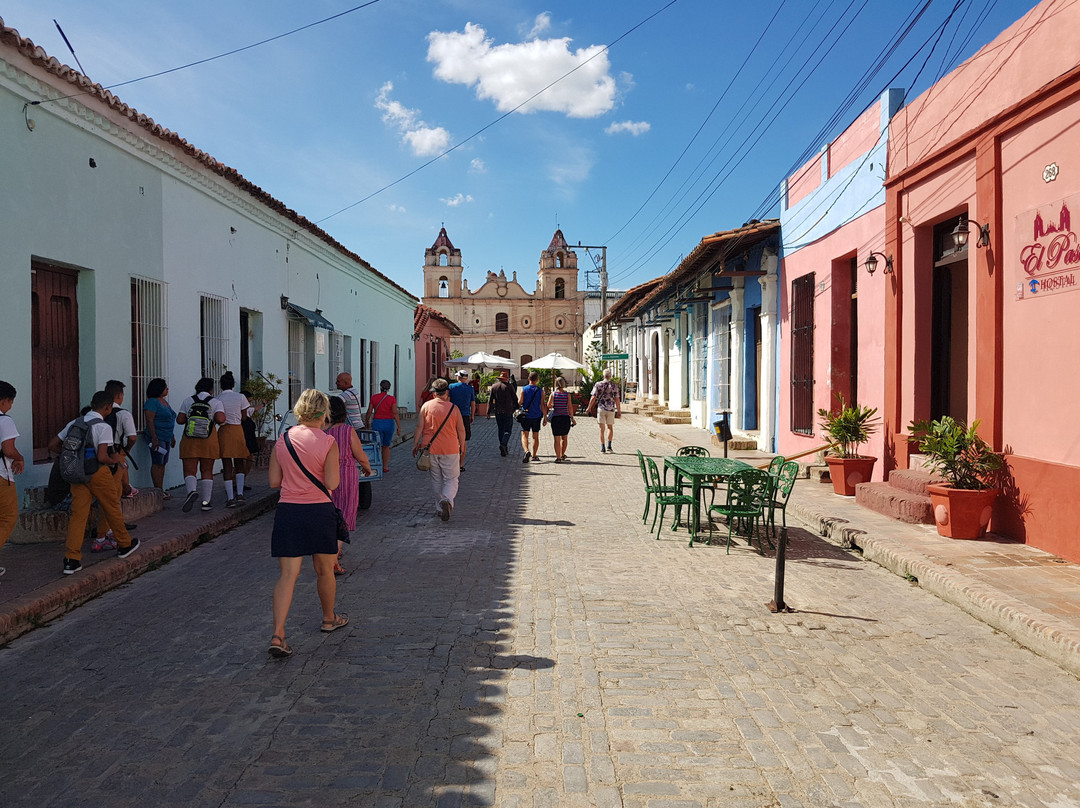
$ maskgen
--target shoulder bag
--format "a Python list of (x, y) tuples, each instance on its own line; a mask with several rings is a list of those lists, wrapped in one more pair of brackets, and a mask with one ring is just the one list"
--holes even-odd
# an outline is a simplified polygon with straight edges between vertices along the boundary
[(522, 402), (524, 406), (515, 410), (513, 414), (513, 419), (521, 425), (528, 416), (528, 409), (535, 400), (537, 395), (540, 395), (540, 388), (538, 388), (534, 391), (534, 395), (530, 399), (528, 405), (524, 405), (524, 402)]
[(452, 414), (456, 405), (451, 404), (446, 416), (440, 426), (436, 431), (428, 443), (420, 449), (416, 459), (416, 468), (421, 471), (425, 471), (430, 470), (430, 447)]
[[(318, 489), (324, 493), (332, 503), (332, 497), (326, 486), (313, 475), (303, 464), (293, 446), (286, 430), (283, 434), (285, 444), (292, 458), (298, 467)], [(351, 543), (350, 533), (346, 522), (339, 508), (335, 507), (335, 511), (337, 522), (336, 531), (338, 540), (347, 543)], [(338, 450), (335, 441), (335, 452)]]

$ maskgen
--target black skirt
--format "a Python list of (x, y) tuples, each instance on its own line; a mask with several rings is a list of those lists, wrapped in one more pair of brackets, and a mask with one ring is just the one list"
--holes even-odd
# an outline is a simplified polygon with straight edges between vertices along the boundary
[(568, 415), (554, 415), (549, 417), (549, 421), (553, 436), (565, 436), (569, 433), (571, 426), (571, 417)]
[(279, 503), (276, 510), (271, 542), (271, 557), (299, 557), (317, 554), (338, 554), (336, 507), (329, 501), (324, 503), (307, 504)]

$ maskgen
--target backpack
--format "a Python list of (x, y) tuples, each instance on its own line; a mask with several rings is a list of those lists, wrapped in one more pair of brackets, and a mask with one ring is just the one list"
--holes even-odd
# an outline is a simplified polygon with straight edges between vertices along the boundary
[(93, 425), (101, 421), (100, 417), (88, 423), (83, 417), (79, 417), (69, 426), (57, 464), (61, 478), (69, 484), (85, 484), (97, 472), (101, 465), (96, 456), (97, 449), (92, 440)]
[(206, 438), (210, 435), (212, 423), (211, 416), (211, 408), (207, 400), (195, 399), (188, 410), (183, 435), (190, 438)]

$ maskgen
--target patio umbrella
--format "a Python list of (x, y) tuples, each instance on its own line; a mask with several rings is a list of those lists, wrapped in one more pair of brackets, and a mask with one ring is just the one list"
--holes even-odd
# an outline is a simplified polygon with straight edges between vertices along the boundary
[(580, 370), (588, 370), (587, 366), (569, 358), (557, 352), (554, 352), (526, 364), (522, 366), (527, 369)]
[(445, 365), (454, 367), (463, 366), (502, 368), (514, 369), (518, 366), (517, 362), (506, 358), (486, 353), (481, 351), (462, 358), (448, 360)]

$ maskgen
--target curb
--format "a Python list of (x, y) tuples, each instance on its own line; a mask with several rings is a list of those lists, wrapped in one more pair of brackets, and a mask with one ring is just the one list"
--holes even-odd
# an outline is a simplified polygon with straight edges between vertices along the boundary
[(1043, 612), (1034, 616), (1029, 606), (997, 590), (982, 585), (954, 572), (899, 543), (852, 527), (848, 521), (793, 502), (789, 507), (789, 512), (816, 534), (847, 549), (858, 549), (866, 560), (872, 561), (902, 577), (914, 577), (920, 587), (1008, 636), (1022, 646), (1048, 659), (1074, 675), (1080, 677), (1080, 630)]
[(244, 506), (209, 522), (202, 522), (196, 528), (172, 537), (151, 547), (142, 545), (137, 552), (125, 559), (115, 559), (106, 563), (97, 563), (81, 572), (46, 585), (11, 602), (0, 615), (0, 646), (5, 645), (20, 636), (74, 609), (92, 599), (162, 565), (193, 548), (261, 515), (276, 505), (279, 494), (274, 491), (256, 500), (251, 500)]

